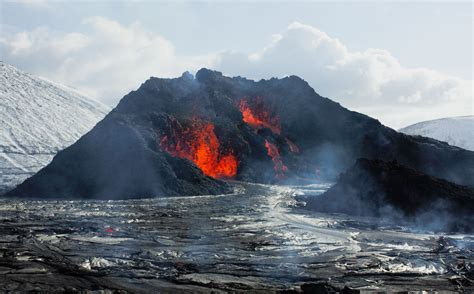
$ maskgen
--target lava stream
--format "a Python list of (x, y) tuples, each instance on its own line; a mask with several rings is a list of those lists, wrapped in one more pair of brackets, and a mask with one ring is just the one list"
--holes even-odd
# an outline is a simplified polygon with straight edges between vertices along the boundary
[(172, 155), (182, 158), (185, 158), (195, 163), (205, 174), (214, 178), (233, 178), (237, 173), (238, 161), (232, 150), (226, 154), (222, 154), (220, 143), (214, 131), (214, 126), (211, 122), (207, 122), (197, 119), (193, 119), (190, 127), (185, 128), (176, 122), (173, 126), (171, 133), (161, 137), (160, 142), (160, 147)]
[(240, 100), (239, 107), (243, 117), (244, 122), (245, 122), (255, 129), (266, 128), (270, 129), (274, 133), (279, 135), (281, 132), (281, 128), (279, 118), (271, 113), (266, 107), (261, 97), (256, 97), (250, 104), (245, 98)]
[(286, 165), (284, 165), (280, 155), (280, 153), (276, 145), (266, 140), (265, 141), (265, 147), (267, 148), (267, 152), (268, 154), (272, 159), (274, 165), (274, 169), (276, 174), (276, 177), (280, 179), (284, 178), (284, 174), (288, 169)]

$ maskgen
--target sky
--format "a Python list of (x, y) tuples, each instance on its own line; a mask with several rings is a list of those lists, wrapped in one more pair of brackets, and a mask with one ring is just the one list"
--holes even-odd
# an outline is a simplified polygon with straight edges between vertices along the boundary
[(178, 1), (170, 2), (142, 1), (7, 1), (0, 1), (0, 59), (23, 70), (75, 88), (104, 103), (113, 106), (128, 92), (137, 88), (150, 76), (175, 77), (187, 70), (195, 72), (202, 67), (213, 68), (233, 77), (239, 75), (254, 79), (297, 75), (303, 78), (320, 94), (340, 103), (345, 107), (367, 114), (396, 129), (420, 121), (445, 117), (473, 114), (473, 6), (472, 2), (338, 2), (235, 2), (225, 1), (214, 2)]

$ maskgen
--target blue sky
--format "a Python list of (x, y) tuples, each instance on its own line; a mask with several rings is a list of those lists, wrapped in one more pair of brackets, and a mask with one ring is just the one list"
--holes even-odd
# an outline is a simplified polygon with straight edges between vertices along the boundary
[(421, 120), (446, 116), (472, 114), (473, 28), (473, 3), (431, 2), (345, 2), (322, 3), (318, 2), (178, 2), (72, 1), (62, 2), (32, 1), (3, 2), (1, 4), (1, 28), (0, 47), (1, 59), (22, 69), (77, 88), (106, 103), (113, 105), (130, 90), (136, 88), (149, 76), (175, 76), (186, 69), (193, 71), (203, 66), (215, 68), (232, 75), (245, 75), (255, 79), (296, 73), (308, 81), (317, 91), (349, 107), (376, 117), (389, 126), (398, 127)]

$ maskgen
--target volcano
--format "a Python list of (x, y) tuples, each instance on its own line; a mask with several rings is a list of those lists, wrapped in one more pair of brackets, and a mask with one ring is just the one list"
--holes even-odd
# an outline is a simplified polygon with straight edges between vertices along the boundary
[(254, 81), (239, 77), (227, 77), (216, 71), (201, 68), (195, 77), (188, 73), (174, 79), (150, 78), (136, 90), (126, 95), (110, 113), (88, 133), (71, 146), (58, 153), (51, 163), (8, 194), (12, 196), (50, 198), (91, 198), (114, 199), (163, 196), (217, 194), (230, 192), (232, 188), (231, 180), (265, 183), (306, 183), (318, 180), (331, 180), (361, 157), (372, 159), (395, 160), (409, 167), (430, 175), (463, 185), (474, 186), (474, 153), (428, 138), (414, 137), (396, 132), (370, 117), (347, 109), (327, 98), (321, 97), (301, 78), (294, 76), (278, 79)]

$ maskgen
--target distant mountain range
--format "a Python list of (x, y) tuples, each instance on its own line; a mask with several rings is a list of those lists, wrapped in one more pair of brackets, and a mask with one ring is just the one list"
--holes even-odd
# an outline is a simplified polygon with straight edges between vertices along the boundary
[(49, 163), (57, 152), (73, 143), (88, 131), (110, 111), (108, 107), (87, 97), (75, 90), (65, 86), (51, 82), (22, 71), (10, 65), (0, 62), (0, 192), (14, 187)]
[(445, 118), (421, 122), (408, 126), (399, 130), (401, 132), (411, 135), (418, 135), (432, 138), (449, 143), (451, 145), (474, 151), (474, 116), (463, 116), (459, 117), (455, 117)]

